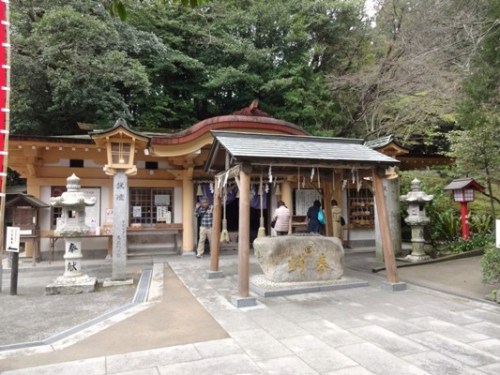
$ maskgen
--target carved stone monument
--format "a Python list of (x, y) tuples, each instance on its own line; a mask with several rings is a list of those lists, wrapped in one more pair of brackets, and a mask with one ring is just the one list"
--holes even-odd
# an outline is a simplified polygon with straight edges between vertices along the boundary
[(82, 272), (82, 242), (80, 236), (88, 232), (89, 228), (85, 223), (85, 207), (92, 206), (96, 203), (96, 197), (86, 198), (84, 194), (81, 190), (80, 179), (74, 174), (67, 178), (67, 191), (63, 193), (60, 197), (51, 198), (51, 206), (62, 208), (61, 223), (58, 229), (59, 235), (64, 237), (65, 245), (65, 268), (63, 276), (58, 277), (53, 283), (46, 286), (46, 294), (50, 295), (57, 294), (75, 294), (93, 292), (97, 281), (95, 277), (90, 277)]
[(430, 222), (430, 218), (426, 216), (425, 207), (425, 203), (432, 201), (434, 195), (428, 195), (420, 189), (420, 182), (418, 179), (414, 179), (411, 183), (411, 191), (407, 194), (400, 197), (400, 201), (408, 203), (408, 217), (404, 219), (406, 223), (411, 226), (412, 234), (412, 252), (404, 259), (412, 262), (416, 262), (426, 260), (430, 258), (429, 256), (425, 254), (424, 247), (425, 243), (424, 234), (424, 226)]
[(311, 236), (295, 236), (266, 237), (260, 237), (254, 240), (253, 245), (255, 254), (260, 266), (267, 280), (274, 282), (292, 282), (338, 280), (343, 276), (344, 270), (344, 250), (340, 239), (335, 237)]

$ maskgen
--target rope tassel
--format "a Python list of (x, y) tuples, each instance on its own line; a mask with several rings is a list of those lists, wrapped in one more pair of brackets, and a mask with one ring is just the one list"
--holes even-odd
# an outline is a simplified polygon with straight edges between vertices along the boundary
[(281, 196), (281, 193), (280, 184), (277, 184), (276, 186), (275, 195), (277, 196)]
[(257, 237), (264, 237), (265, 235), (264, 219), (263, 212), (263, 178), (261, 173), (260, 180), (259, 188), (260, 202), (260, 225), (258, 231)]
[(223, 201), (224, 199), (223, 211), (222, 230), (220, 236), (220, 242), (224, 243), (229, 243), (230, 241), (229, 234), (227, 228), (226, 209), (227, 194), (227, 190), (228, 189), (224, 188), (224, 196)]

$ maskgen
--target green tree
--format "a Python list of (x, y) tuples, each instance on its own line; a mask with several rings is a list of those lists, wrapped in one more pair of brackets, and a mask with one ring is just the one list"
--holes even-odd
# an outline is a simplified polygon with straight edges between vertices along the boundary
[(342, 127), (341, 108), (332, 100), (325, 74), (333, 69), (344, 69), (358, 57), (348, 46), (359, 42), (363, 35), (363, 24), (359, 16), (360, 3), (329, 0), (253, 1), (239, 1), (221, 0), (210, 2), (194, 10), (158, 2), (143, 4), (132, 9), (128, 21), (138, 29), (155, 33), (169, 49), (171, 58), (153, 65), (151, 73), (156, 77), (151, 91), (157, 92), (157, 106), (149, 106), (148, 97), (140, 108), (143, 118), (162, 119), (161, 127), (172, 128), (190, 125), (192, 121), (189, 116), (202, 119), (216, 115), (230, 113), (248, 105), (253, 99), (258, 98), (263, 109), (275, 117), (296, 123), (317, 134), (336, 135)]
[(499, 199), (494, 196), (492, 183), (500, 181), (500, 118), (499, 110), (500, 98), (500, 50), (497, 43), (500, 38), (500, 4), (493, 0), (489, 0), (484, 2), (488, 12), (476, 45), (476, 52), (471, 60), (469, 76), (463, 83), (463, 95), (458, 104), (458, 123), (464, 130), (453, 133), (449, 136), (452, 142), (450, 155), (456, 159), (457, 172), (485, 180), (490, 201), (491, 214), (495, 218), (495, 202), (500, 203)]
[[(13, 64), (12, 84), (14, 88), (12, 98), (12, 122), (14, 132), (26, 134), (62, 134), (75, 133), (76, 122), (88, 122), (109, 126), (117, 117), (134, 118), (129, 105), (134, 99), (149, 94), (150, 82), (144, 66), (133, 56), (143, 52), (144, 39), (156, 40), (149, 35), (136, 34), (134, 39), (125, 41), (124, 37), (130, 27), (113, 22), (103, 7), (91, 1), (66, 2), (61, 1), (41, 4), (44, 7), (33, 7), (32, 2), (21, 2), (13, 4), (13, 55)], [(157, 43), (146, 52), (151, 53), (151, 49), (161, 50), (161, 44)], [(137, 42), (136, 46), (130, 43)]]
[(470, 61), (476, 52), (478, 39), (482, 36), (487, 10), (483, 0), (473, 2), (460, 0), (386, 0), (380, 2), (381, 6), (376, 18), (375, 28), (366, 31), (371, 42), (366, 60), (359, 67), (346, 74), (332, 76), (332, 88), (335, 96), (349, 116), (347, 126), (358, 129), (358, 133), (367, 136), (377, 136), (392, 133), (405, 143), (429, 147), (440, 151), (447, 150), (446, 138), (442, 134), (456, 128), (456, 99), (460, 92), (460, 84), (467, 75)]

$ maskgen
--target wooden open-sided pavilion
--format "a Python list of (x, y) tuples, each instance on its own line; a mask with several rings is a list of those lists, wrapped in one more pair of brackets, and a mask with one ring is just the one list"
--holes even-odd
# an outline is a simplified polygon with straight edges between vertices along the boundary
[[(250, 231), (250, 191), (251, 179), (273, 176), (289, 183), (283, 184), (282, 199), (287, 203), (291, 198), (290, 188), (284, 188), (292, 182), (301, 183), (301, 169), (303, 181), (305, 177), (304, 172), (311, 173), (310, 180), (315, 182), (317, 188), (323, 191), (324, 208), (327, 213), (331, 211), (330, 201), (341, 188), (336, 182), (340, 182), (348, 173), (354, 170), (363, 177), (372, 181), (383, 247), (384, 259), (387, 270), (387, 281), (392, 284), (398, 283), (398, 278), (394, 250), (392, 245), (383, 189), (383, 181), (387, 169), (398, 164), (398, 160), (378, 152), (364, 145), (361, 140), (290, 135), (263, 134), (220, 131), (212, 131), (214, 141), (205, 164), (205, 171), (214, 176), (214, 217), (210, 268), (209, 277), (221, 277), (219, 269), (222, 193), (224, 185), (230, 180), (235, 180), (239, 190), (238, 282), (238, 294), (235, 301), (249, 299)], [(331, 229), (330, 215), (324, 215), (327, 219), (326, 228)]]

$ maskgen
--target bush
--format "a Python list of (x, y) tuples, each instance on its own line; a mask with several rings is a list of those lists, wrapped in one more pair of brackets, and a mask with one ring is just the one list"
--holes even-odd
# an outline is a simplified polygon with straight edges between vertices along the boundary
[(449, 209), (442, 212), (432, 211), (430, 209), (431, 219), (431, 223), (429, 224), (430, 230), (430, 237), (432, 242), (448, 242), (455, 241), (459, 236), (461, 229), (461, 221), (456, 212), (452, 209)]
[(462, 253), (473, 250), (484, 248), (488, 246), (493, 240), (493, 236), (489, 233), (485, 233), (487, 234), (473, 235), (467, 240), (460, 238), (452, 242), (449, 242), (447, 245), (453, 253)]
[(497, 249), (493, 243), (491, 243), (485, 248), (485, 252), (481, 260), (482, 270), (482, 279), (483, 283), (495, 284), (500, 282), (500, 249)]
[(470, 231), (475, 234), (485, 234), (492, 233), (493, 227), (494, 227), (493, 222), (493, 216), (486, 214), (481, 215), (472, 215), (469, 221), (470, 227)]

